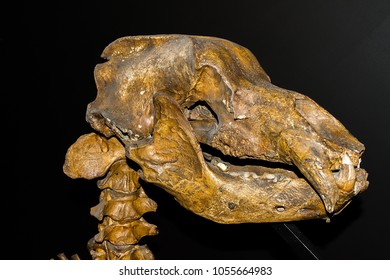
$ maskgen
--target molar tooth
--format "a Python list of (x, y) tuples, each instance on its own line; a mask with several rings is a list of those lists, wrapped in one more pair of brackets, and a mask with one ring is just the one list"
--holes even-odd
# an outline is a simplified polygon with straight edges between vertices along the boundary
[(228, 166), (225, 164), (221, 162), (219, 162), (216, 164), (219, 169), (224, 172), (228, 170)]
[(265, 175), (264, 178), (269, 180), (273, 180), (277, 177), (274, 175), (269, 173)]

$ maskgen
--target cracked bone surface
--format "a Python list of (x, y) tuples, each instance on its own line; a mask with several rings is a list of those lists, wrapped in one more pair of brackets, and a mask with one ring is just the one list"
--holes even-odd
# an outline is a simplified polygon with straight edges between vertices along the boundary
[[(101, 55), (109, 61), (95, 66), (95, 77), (98, 93), (96, 99), (88, 105), (86, 118), (93, 128), (107, 137), (116, 136), (126, 148), (127, 157), (139, 164), (143, 180), (156, 184), (172, 194), (181, 205), (197, 214), (220, 223), (263, 222), (274, 222), (321, 218), (327, 218), (330, 214), (340, 212), (353, 197), (368, 187), (367, 172), (360, 168), (360, 160), (365, 147), (334, 117), (307, 96), (273, 85), (255, 57), (248, 49), (227, 40), (211, 37), (179, 35), (168, 35), (136, 36), (119, 38), (106, 47)], [(224, 158), (207, 154), (201, 147), (218, 150)], [(266, 162), (278, 162), (283, 169), (260, 166)], [(224, 160), (225, 156), (245, 164), (237, 166)], [(296, 174), (288, 169), (292, 164), (296, 166), (301, 174)], [(251, 165), (245, 163), (249, 158)]]

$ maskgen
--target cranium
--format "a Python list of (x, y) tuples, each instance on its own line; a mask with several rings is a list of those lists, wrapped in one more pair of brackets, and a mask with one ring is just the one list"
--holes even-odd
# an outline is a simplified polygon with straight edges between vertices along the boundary
[[(333, 213), (341, 211), (353, 197), (367, 188), (368, 184), (366, 171), (360, 168), (360, 159), (365, 148), (338, 120), (308, 97), (273, 85), (253, 54), (248, 49), (221, 38), (181, 35), (156, 35), (152, 36), (137, 36), (121, 38), (108, 45), (101, 56), (109, 60), (95, 67), (95, 79), (98, 91), (97, 98), (88, 105), (86, 118), (93, 128), (108, 138), (117, 137), (126, 149), (126, 156), (140, 166), (139, 173), (142, 179), (160, 186), (175, 197), (182, 206), (201, 216), (219, 223), (278, 222), (329, 217)], [(251, 165), (229, 163), (226, 159), (251, 159)], [(261, 167), (266, 162), (277, 162), (285, 164), (286, 168)], [(225, 156), (219, 157), (203, 150), (206, 146), (219, 151)], [(287, 169), (289, 165), (298, 167), (300, 174)]]

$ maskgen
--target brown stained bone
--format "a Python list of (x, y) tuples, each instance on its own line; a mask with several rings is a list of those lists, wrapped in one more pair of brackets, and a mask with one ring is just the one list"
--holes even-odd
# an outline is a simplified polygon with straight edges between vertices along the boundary
[(156, 226), (150, 224), (143, 219), (142, 214), (156, 210), (157, 204), (147, 196), (139, 183), (139, 175), (127, 165), (123, 147), (116, 138), (107, 139), (94, 133), (81, 136), (69, 149), (65, 158), (64, 171), (69, 177), (91, 179), (103, 177), (107, 172), (106, 177), (98, 181), (98, 186), (102, 191), (99, 204), (91, 209), (91, 214), (101, 221), (98, 227), (99, 233), (87, 243), (93, 259), (154, 259), (154, 255), (149, 249), (147, 245), (139, 245), (138, 243), (145, 235), (154, 235), (158, 233)]
[[(57, 255), (58, 260), (80, 260), (80, 257), (76, 254), (72, 255), (70, 258), (70, 259), (63, 253), (61, 253)], [(53, 258), (52, 260), (54, 260)]]
[(98, 186), (102, 191), (100, 197), (100, 203), (94, 207), (91, 208), (91, 215), (102, 221), (104, 217), (108, 217), (116, 221), (126, 222), (133, 221), (142, 217), (142, 215), (148, 212), (154, 212), (157, 208), (157, 204), (147, 196), (139, 183), (139, 174), (129, 167), (123, 159), (114, 163), (111, 167), (106, 177), (98, 181)]
[(150, 250), (147, 245), (114, 245), (107, 241), (103, 241), (102, 243), (96, 243), (95, 239), (93, 238), (88, 241), (88, 247), (94, 260), (153, 260), (154, 256)]
[[(104, 50), (103, 55), (108, 61), (95, 67), (95, 76), (98, 92), (97, 99), (88, 105), (86, 118), (93, 128), (107, 136), (115, 135), (125, 145), (132, 148), (149, 143), (148, 153), (140, 152), (137, 161), (144, 164), (145, 178), (178, 195), (175, 189), (182, 188), (179, 200), (188, 208), (198, 213), (206, 213), (204, 209), (219, 197), (222, 202), (223, 192), (214, 193), (215, 186), (222, 182), (229, 193), (234, 191), (244, 201), (251, 201), (254, 196), (266, 204), (258, 204), (259, 209), (270, 208), (261, 212), (264, 218), (259, 219), (260, 213), (237, 218), (238, 208), (223, 212), (224, 218), (219, 222), (256, 221), (279, 221), (284, 214), (283, 220), (296, 220), (319, 217), (324, 217), (325, 213), (318, 202), (320, 198), (328, 213), (337, 212), (355, 196), (368, 187), (367, 174), (360, 166), (360, 160), (365, 148), (338, 120), (308, 97), (273, 85), (253, 54), (246, 48), (226, 40), (210, 37), (178, 35), (163, 35), (124, 37), (113, 42)], [(202, 160), (197, 141), (220, 150), (223, 154), (243, 159), (248, 158), (295, 165), (305, 177), (300, 179), (285, 177), (290, 183), (277, 181), (269, 184), (267, 180), (249, 180), (227, 173), (222, 175), (210, 169)], [(184, 115), (192, 126), (191, 131), (182, 119), (174, 124), (169, 120), (172, 132), (159, 135), (154, 125), (156, 109), (152, 99), (161, 92), (169, 95), (163, 103), (179, 104), (181, 114), (174, 105), (170, 114)], [(289, 192), (291, 187), (294, 191), (283, 196), (285, 202), (299, 209), (308, 209), (320, 214), (305, 215), (306, 211), (288, 212), (274, 211), (276, 204), (267, 201), (285, 191)], [(179, 165), (170, 170), (173, 163), (177, 158), (190, 165)], [(184, 128), (185, 141), (178, 139), (176, 133)], [(174, 177), (177, 183), (173, 183), (160, 174)], [(196, 185), (176, 185), (184, 182), (191, 183), (195, 179)], [(196, 151), (189, 159), (186, 153), (192, 149)], [(167, 162), (164, 164), (149, 166), (153, 162)], [(203, 215), (215, 219), (214, 214)], [(130, 158), (135, 159), (135, 155), (129, 154)], [(157, 172), (153, 177), (150, 170)], [(259, 193), (259, 189), (268, 191)], [(280, 171), (275, 171), (276, 178)], [(167, 118), (159, 117), (165, 122)]]
[(65, 157), (65, 162), (63, 166), (63, 170), (66, 175), (73, 179), (77, 178), (94, 179), (105, 175), (112, 164), (117, 160), (125, 158), (125, 152), (123, 147), (118, 140), (114, 137), (107, 139), (94, 133), (90, 133), (85, 135), (80, 136), (77, 140), (68, 150)]
[(187, 120), (183, 115), (177, 102), (168, 95), (160, 94), (155, 97), (156, 117), (153, 140), (147, 139), (129, 147), (128, 156), (142, 167), (142, 178), (161, 187), (174, 196), (177, 201), (185, 208), (201, 216), (219, 223), (277, 222), (319, 218), (326, 218), (327, 214), (321, 200), (314, 190), (305, 180), (297, 178), (294, 173), (278, 170), (235, 167), (214, 158), (208, 164), (204, 159), (194, 132)]
[(106, 177), (98, 181), (98, 186), (102, 191), (99, 204), (91, 208), (91, 214), (101, 221), (98, 227), (99, 232), (94, 238), (89, 241), (88, 246), (91, 254), (94, 259), (154, 259), (153, 255), (146, 245), (141, 246), (137, 244), (144, 236), (157, 235), (158, 231), (156, 226), (148, 223), (143, 219), (142, 215), (148, 212), (154, 212), (157, 208), (157, 204), (147, 196), (139, 183), (139, 176), (136, 171), (129, 167), (125, 160), (119, 160), (111, 166)]
[(95, 235), (95, 240), (97, 243), (101, 243), (104, 241), (108, 241), (112, 244), (117, 245), (133, 245), (138, 243), (142, 237), (147, 236), (156, 235), (158, 232), (156, 226), (148, 223), (143, 219), (141, 218), (137, 220), (125, 223), (113, 221), (107, 218), (99, 226), (99, 234)]
[(143, 214), (148, 212), (155, 211), (157, 207), (156, 203), (145, 195), (143, 196), (144, 193), (142, 189), (140, 189), (135, 192), (128, 195), (123, 194), (119, 194), (111, 190), (106, 190), (102, 191), (101, 195), (100, 202), (96, 207), (91, 208), (91, 214), (99, 220), (102, 220), (104, 216), (107, 216), (114, 220), (123, 222), (130, 221), (141, 218)]

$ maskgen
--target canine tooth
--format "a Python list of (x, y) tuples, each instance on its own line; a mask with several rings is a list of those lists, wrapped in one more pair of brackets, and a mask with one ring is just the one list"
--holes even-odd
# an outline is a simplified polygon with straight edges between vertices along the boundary
[(342, 157), (342, 164), (352, 165), (352, 162), (349, 156), (347, 155), (349, 154), (344, 153)]
[(336, 177), (336, 183), (340, 189), (349, 192), (354, 189), (354, 187), (356, 179), (356, 175), (354, 167), (351, 160), (349, 156), (345, 153), (342, 157), (342, 163), (340, 167), (340, 171), (336, 174), (335, 179)]

